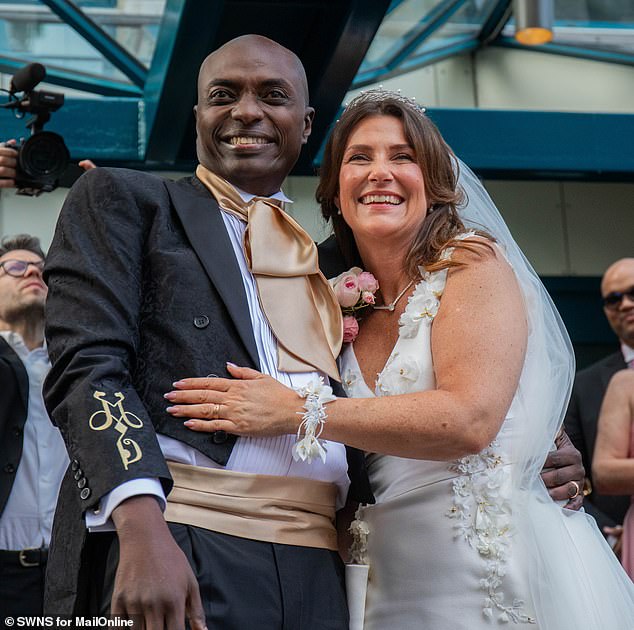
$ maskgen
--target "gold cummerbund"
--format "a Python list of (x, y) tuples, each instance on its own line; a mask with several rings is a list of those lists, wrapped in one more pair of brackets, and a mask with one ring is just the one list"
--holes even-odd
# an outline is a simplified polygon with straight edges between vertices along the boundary
[(172, 462), (167, 463), (175, 485), (168, 497), (165, 515), (166, 521), (194, 526), (239, 537), (268, 542), (337, 550), (337, 535), (334, 523), (337, 488), (333, 483), (302, 478), (255, 474), (200, 467)]

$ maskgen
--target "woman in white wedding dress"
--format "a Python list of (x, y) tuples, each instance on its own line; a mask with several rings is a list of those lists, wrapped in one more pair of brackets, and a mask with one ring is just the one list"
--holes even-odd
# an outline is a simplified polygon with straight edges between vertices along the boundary
[[(567, 334), (541, 283), (524, 258), (480, 183), (454, 156), (422, 109), (401, 95), (372, 90), (353, 100), (337, 123), (326, 148), (318, 196), (325, 216), (332, 219), (340, 246), (378, 279), (383, 308), (364, 313), (358, 338), (342, 352), (340, 370), (348, 398), (326, 403), (322, 437), (365, 449), (376, 504), (362, 508), (359, 515), (368, 525), (367, 553), (370, 569), (365, 630), (483, 630), (504, 625), (524, 625), (546, 630), (634, 630), (634, 589), (589, 516), (564, 509), (551, 500), (538, 473), (561, 425), (575, 367)], [(230, 368), (243, 382), (224, 381), (212, 401), (222, 420), (187, 422), (193, 430), (225, 430), (234, 434), (269, 435), (297, 432), (301, 417), (297, 393), (251, 370)]]

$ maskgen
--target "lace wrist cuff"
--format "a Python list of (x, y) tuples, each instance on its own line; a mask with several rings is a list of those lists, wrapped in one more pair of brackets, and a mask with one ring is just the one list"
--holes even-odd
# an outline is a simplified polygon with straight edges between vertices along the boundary
[(294, 389), (298, 394), (306, 399), (303, 406), (304, 412), (296, 412), (303, 417), (297, 432), (297, 441), (294, 445), (292, 451), (293, 458), (297, 461), (301, 460), (310, 463), (318, 456), (325, 464), (326, 458), (326, 451), (325, 442), (319, 439), (327, 416), (324, 405), (329, 402), (336, 400), (331, 387), (324, 384), (324, 377), (316, 377), (306, 385)]

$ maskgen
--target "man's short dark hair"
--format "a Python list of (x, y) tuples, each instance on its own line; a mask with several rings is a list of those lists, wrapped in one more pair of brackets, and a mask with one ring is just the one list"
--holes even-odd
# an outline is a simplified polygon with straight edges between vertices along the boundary
[(5, 236), (0, 242), (0, 257), (14, 250), (24, 250), (32, 252), (44, 259), (45, 259), (45, 254), (41, 247), (40, 240), (39, 238), (28, 234), (21, 234), (13, 236)]

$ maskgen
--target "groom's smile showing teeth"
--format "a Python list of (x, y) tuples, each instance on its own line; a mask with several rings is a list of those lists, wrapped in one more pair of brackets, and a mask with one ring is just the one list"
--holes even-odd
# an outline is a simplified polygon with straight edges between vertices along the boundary
[(269, 144), (269, 140), (265, 138), (261, 137), (253, 136), (232, 136), (229, 140), (230, 144), (235, 146), (240, 145), (258, 145)]

